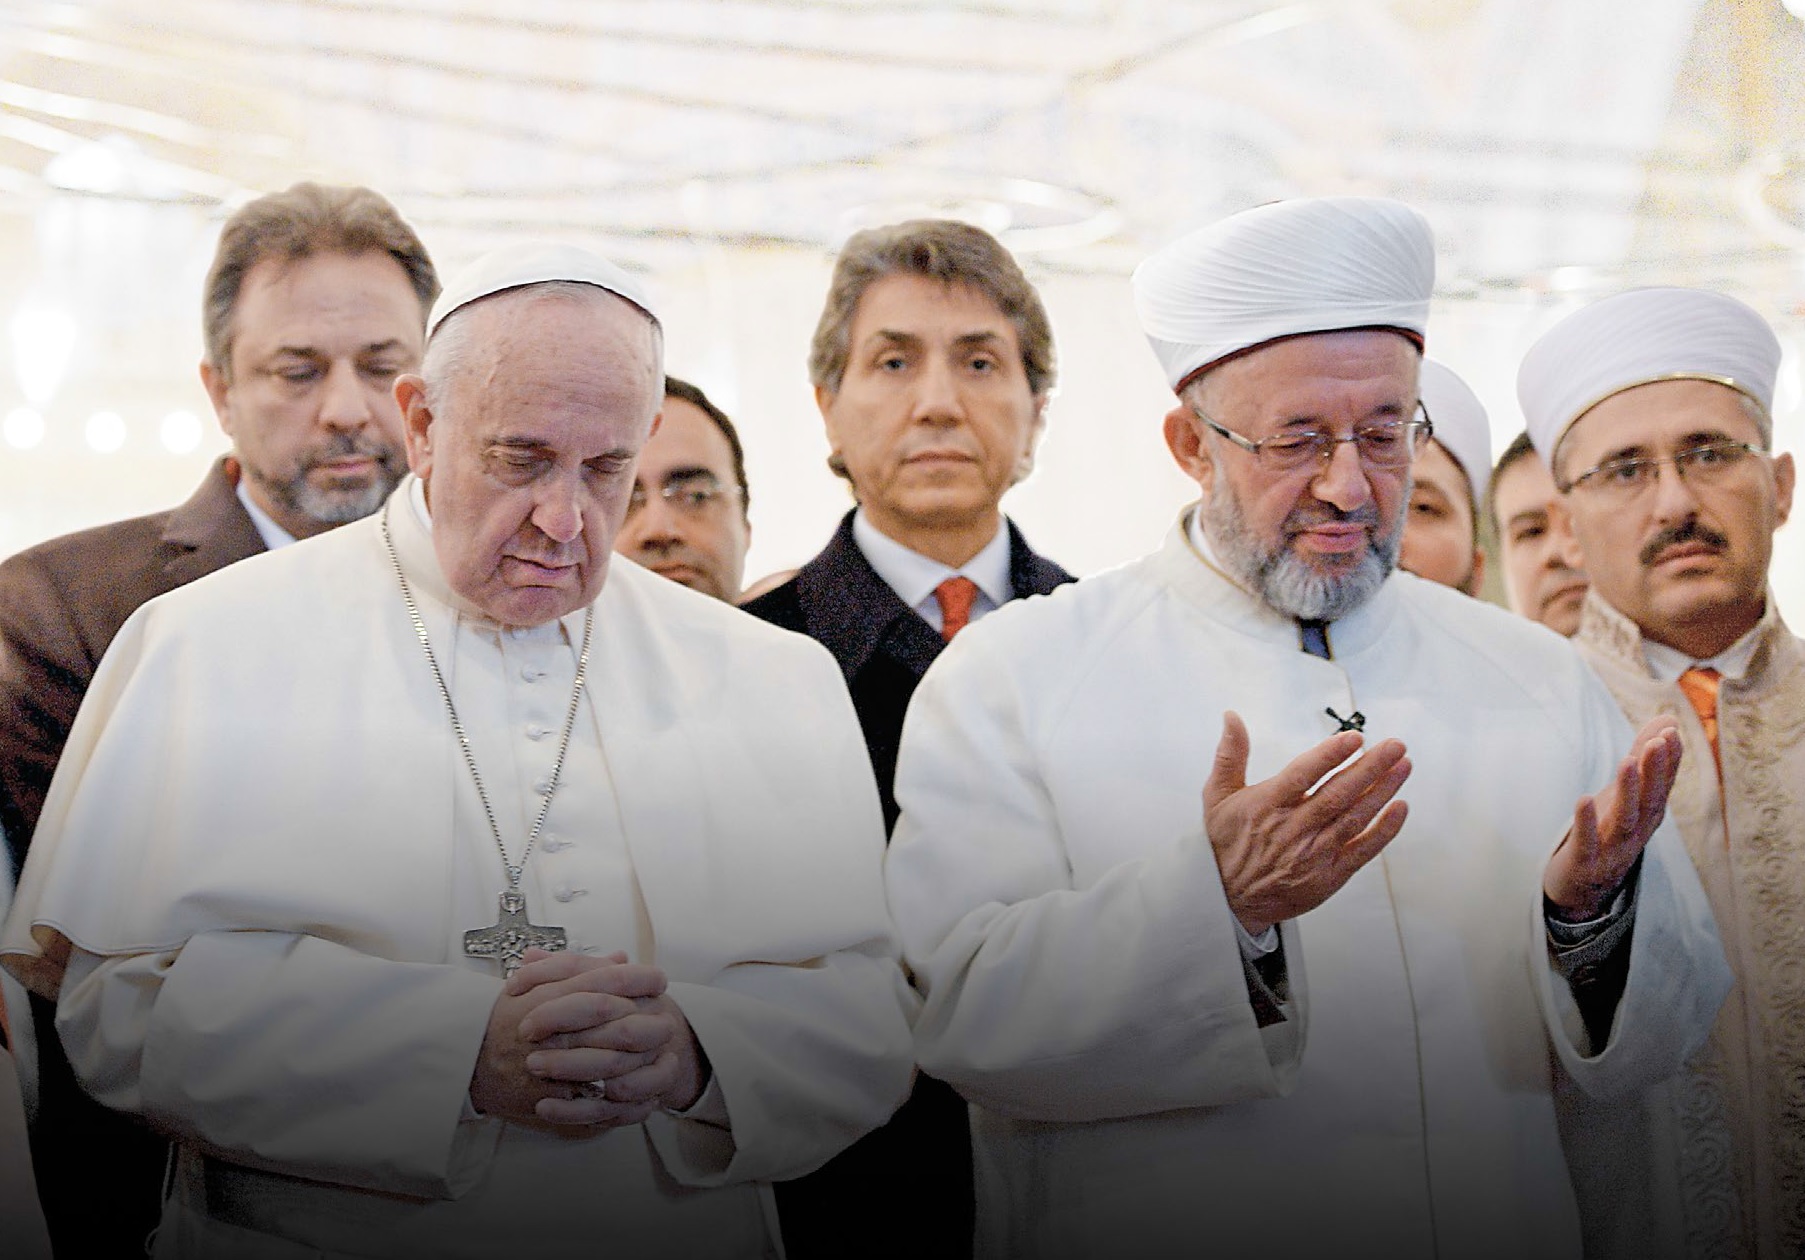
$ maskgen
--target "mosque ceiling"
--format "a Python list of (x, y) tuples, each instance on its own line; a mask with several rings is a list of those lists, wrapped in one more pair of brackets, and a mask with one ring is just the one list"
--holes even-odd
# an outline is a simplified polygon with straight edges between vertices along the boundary
[(1569, 292), (1653, 279), (1706, 280), (1759, 291), (1784, 311), (1805, 297), (1805, 25), (1777, 0), (1303, 0), (520, 0), (504, 8), (473, 0), (8, 0), (0, 14), (0, 211), (82, 223), (121, 201), (215, 222), (225, 206), (303, 176), (378, 186), (453, 255), (523, 232), (581, 237), (654, 271), (705, 247), (828, 247), (856, 226), (917, 211), (955, 213), (987, 224), (1043, 269), (1119, 273), (1178, 230), (1248, 204), (1297, 192), (1381, 192), (1417, 203), (1439, 229), (1444, 296)]

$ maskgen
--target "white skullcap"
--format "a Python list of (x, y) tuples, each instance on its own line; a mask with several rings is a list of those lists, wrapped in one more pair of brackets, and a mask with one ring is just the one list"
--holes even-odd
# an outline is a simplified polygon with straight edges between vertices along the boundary
[(1491, 472), (1491, 440), (1487, 413), (1482, 403), (1462, 378), (1439, 361), (1425, 359), (1421, 366), (1419, 393), (1433, 425), (1433, 437), (1449, 454), (1467, 477), (1475, 508), (1484, 503)]
[(1661, 287), (1630, 290), (1598, 301), (1563, 319), (1532, 345), (1519, 369), (1517, 391), (1532, 443), (1551, 469), (1560, 440), (1579, 417), (1607, 398), (1635, 386), (1671, 379), (1701, 379), (1726, 385), (1750, 397), (1770, 414), (1781, 347), (1772, 329), (1756, 311), (1728, 296), (1704, 290)]
[(1247, 210), (1186, 235), (1144, 260), (1132, 275), (1132, 287), (1141, 326), (1175, 391), (1199, 371), (1239, 352), (1294, 335), (1369, 327), (1396, 328), (1421, 345), (1434, 278), (1433, 236), (1426, 220), (1408, 205), (1377, 198), (1335, 197), (1284, 201)]
[(453, 278), (436, 301), (427, 324), (428, 337), (453, 312), (480, 299), (510, 289), (540, 283), (560, 281), (595, 285), (624, 299), (658, 322), (658, 318), (642, 285), (621, 267), (581, 247), (557, 242), (525, 242), (500, 248), (476, 259)]

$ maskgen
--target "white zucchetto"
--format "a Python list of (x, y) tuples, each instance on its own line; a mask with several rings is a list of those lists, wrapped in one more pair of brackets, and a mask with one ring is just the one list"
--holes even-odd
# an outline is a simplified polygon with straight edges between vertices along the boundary
[(613, 293), (645, 312), (655, 322), (660, 322), (643, 285), (618, 265), (581, 247), (564, 243), (538, 241), (505, 246), (481, 256), (455, 275), (434, 304), (426, 329), (429, 337), (452, 312), (477, 300), (508, 290), (534, 284), (559, 281), (591, 284)]
[(1425, 359), (1421, 366), (1419, 393), (1432, 422), (1434, 440), (1446, 450), (1467, 477), (1475, 508), (1484, 503), (1492, 465), (1491, 439), (1487, 412), (1475, 393), (1459, 375), (1439, 361)]
[(1242, 351), (1289, 336), (1370, 327), (1396, 328), (1421, 344), (1434, 280), (1433, 235), (1423, 215), (1399, 202), (1379, 198), (1335, 197), (1281, 201), (1244, 211), (1183, 236), (1141, 262), (1131, 281), (1140, 324), (1175, 391), (1201, 370)]
[(1671, 379), (1701, 379), (1738, 389), (1770, 413), (1780, 356), (1779, 340), (1761, 315), (1736, 299), (1711, 291), (1672, 287), (1633, 289), (1595, 302), (1560, 321), (1531, 346), (1519, 369), (1517, 391), (1532, 443), (1551, 468), (1561, 439), (1577, 419), (1606, 398), (1636, 386)]

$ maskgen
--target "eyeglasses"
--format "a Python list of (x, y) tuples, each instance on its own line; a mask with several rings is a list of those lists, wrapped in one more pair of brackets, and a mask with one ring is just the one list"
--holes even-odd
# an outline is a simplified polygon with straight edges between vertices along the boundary
[(653, 492), (648, 492), (642, 484), (635, 484), (629, 496), (627, 514), (630, 518), (646, 507), (650, 493), (654, 493), (681, 516), (696, 518), (705, 516), (736, 497), (739, 492), (738, 486), (724, 486), (712, 480), (672, 481)]
[(1255, 441), (1233, 432), (1193, 407), (1194, 414), (1209, 428), (1251, 454), (1267, 470), (1279, 473), (1290, 473), (1330, 463), (1341, 443), (1353, 443), (1361, 463), (1370, 468), (1396, 469), (1409, 466), (1433, 432), (1433, 424), (1426, 407), (1419, 401), (1416, 408), (1421, 417), (1360, 425), (1347, 437), (1312, 429), (1292, 429)]
[(1725, 439), (1701, 444), (1664, 457), (1631, 456), (1609, 459), (1578, 475), (1560, 489), (1565, 493), (1584, 486), (1597, 495), (1627, 502), (1657, 484), (1660, 467), (1671, 463), (1679, 477), (1695, 485), (1710, 485), (1729, 480), (1739, 471), (1748, 467), (1748, 457), (1767, 454), (1762, 448), (1752, 444)]

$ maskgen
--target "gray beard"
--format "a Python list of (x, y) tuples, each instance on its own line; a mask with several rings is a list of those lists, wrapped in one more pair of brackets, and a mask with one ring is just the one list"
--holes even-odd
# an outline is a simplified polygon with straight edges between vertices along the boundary
[(1237, 497), (1218, 468), (1203, 514), (1203, 523), (1214, 553), (1223, 566), (1275, 610), (1296, 620), (1334, 622), (1361, 606), (1376, 593), (1395, 567), (1403, 536), (1403, 514), (1409, 504), (1405, 495), (1389, 536), (1375, 537), (1352, 572), (1337, 576), (1319, 574), (1284, 541), (1269, 549), (1251, 533)]
[(374, 513), (386, 500), (400, 479), (390, 477), (389, 470), (385, 467), (382, 475), (361, 489), (322, 490), (305, 481), (292, 488), (292, 507), (312, 519), (326, 525), (338, 525), (352, 522)]
[[(399, 482), (405, 470), (399, 449), (363, 446), (362, 451), (378, 458), (378, 474), (365, 485), (338, 489), (321, 489), (306, 479), (312, 463), (305, 465), (288, 477), (278, 480), (246, 468), (245, 473), (261, 486), (272, 500), (286, 509), (326, 526), (342, 525), (371, 515), (383, 504)], [(332, 451), (321, 455), (322, 459), (345, 452), (336, 447)]]

